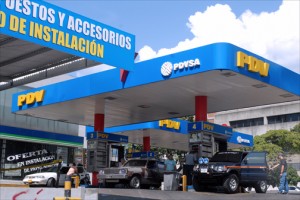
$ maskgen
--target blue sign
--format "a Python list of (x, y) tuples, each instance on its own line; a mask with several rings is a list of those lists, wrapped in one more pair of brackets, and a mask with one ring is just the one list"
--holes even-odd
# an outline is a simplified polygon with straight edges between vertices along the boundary
[[(135, 36), (96, 21), (77, 14), (43, 1), (33, 0), (0, 0), (0, 32), (4, 34), (64, 52), (82, 57), (102, 63), (132, 71), (134, 65), (135, 43)], [(101, 6), (98, 11), (101, 12)]]
[(87, 140), (91, 139), (106, 140), (104, 141), (119, 142), (128, 143), (128, 136), (113, 134), (109, 133), (97, 132), (90, 132), (86, 134)]
[(227, 141), (234, 144), (238, 144), (240, 145), (252, 147), (253, 145), (253, 136), (251, 135), (246, 134), (237, 132), (233, 132), (232, 137), (228, 138)]
[(145, 158), (149, 158), (147, 157), (153, 158), (155, 154), (153, 153), (155, 152), (135, 152), (133, 153), (132, 153), (131, 157), (134, 158), (139, 158), (137, 157)]
[(223, 125), (214, 124), (209, 122), (201, 121), (202, 122), (198, 122), (190, 123), (188, 125), (188, 132), (203, 131), (211, 132), (214, 133), (221, 134), (229, 136), (231, 136), (233, 131), (231, 127), (221, 126)]

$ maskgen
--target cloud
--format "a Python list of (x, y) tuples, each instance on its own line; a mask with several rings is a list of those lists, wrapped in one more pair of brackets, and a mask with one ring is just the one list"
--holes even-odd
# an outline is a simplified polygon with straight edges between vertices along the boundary
[(299, 1), (293, 1), (285, 0), (276, 12), (264, 12), (256, 14), (248, 10), (241, 14), (241, 16), (236, 16), (228, 5), (217, 4), (213, 6), (209, 6), (204, 12), (197, 12), (193, 15), (189, 17), (187, 25), (194, 37), (191, 39), (186, 39), (178, 43), (176, 47), (168, 49), (164, 48), (157, 51), (157, 52), (148, 46), (143, 47), (139, 52), (139, 57), (140, 61), (146, 60), (201, 46), (217, 42), (229, 42), (257, 54), (294, 71), (300, 74), (300, 68), (299, 57), (300, 53), (299, 48)]

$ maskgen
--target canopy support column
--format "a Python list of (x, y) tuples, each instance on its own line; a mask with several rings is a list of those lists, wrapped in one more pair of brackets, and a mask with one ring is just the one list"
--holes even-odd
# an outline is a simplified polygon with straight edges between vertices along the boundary
[(195, 121), (207, 121), (207, 96), (196, 96), (195, 99)]

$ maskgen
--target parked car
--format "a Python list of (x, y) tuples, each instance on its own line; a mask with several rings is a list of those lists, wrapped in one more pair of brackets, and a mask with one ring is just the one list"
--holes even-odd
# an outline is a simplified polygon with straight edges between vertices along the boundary
[(253, 187), (257, 193), (266, 193), (268, 186), (267, 187), (268, 175), (268, 167), (266, 159), (266, 152), (250, 152), (228, 151), (225, 152), (218, 152), (211, 158), (207, 164), (203, 163), (198, 166), (193, 172), (193, 186), (196, 191), (200, 191), (204, 190), (208, 186), (222, 186), (226, 193), (235, 193), (239, 190), (239, 186), (245, 188), (249, 187)]
[(124, 163), (124, 165), (120, 167), (109, 168), (105, 168), (100, 170), (98, 176), (99, 183), (104, 185), (104, 187), (113, 187), (117, 184), (123, 184), (127, 185), (131, 188), (139, 188), (142, 186), (160, 186), (163, 179), (164, 169), (158, 160), (150, 158), (138, 158), (134, 159), (131, 159)]
[(289, 186), (289, 193), (299, 193), (300, 195), (300, 187), (294, 186)]
[[(56, 185), (57, 179), (57, 170), (58, 166), (56, 165), (43, 171), (43, 172), (26, 175), (24, 179), (23, 178), (23, 183), (28, 185), (31, 186), (42, 186), (53, 187)], [(82, 167), (84, 166), (77, 166), (78, 172), (77, 176), (78, 175), (80, 179), (80, 184), (90, 184), (90, 178), (89, 173)], [(66, 180), (66, 175), (69, 169), (69, 166), (63, 166), (60, 168), (60, 172), (58, 186), (64, 186), (65, 178)]]

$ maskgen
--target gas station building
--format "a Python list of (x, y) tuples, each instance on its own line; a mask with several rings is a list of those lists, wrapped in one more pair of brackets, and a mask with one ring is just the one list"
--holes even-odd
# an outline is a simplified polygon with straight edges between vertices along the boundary
[[(135, 36), (75, 14), (47, 3), (43, 2), (44, 6), (57, 12), (53, 13), (64, 13), (71, 19), (73, 15), (94, 26), (106, 30), (111, 34), (120, 35), (118, 45), (114, 39), (99, 38), (95, 35), (80, 33), (67, 28), (60, 30), (59, 23), (59, 15), (55, 16), (57, 21), (50, 25), (36, 19), (28, 18), (28, 34), (23, 34), (21, 30), (13, 32), (8, 25), (1, 28), (1, 34), (2, 38), (12, 37), (19, 41), (29, 43), (42, 48), (46, 47), (54, 50), (53, 54), (57, 59), (63, 51), (67, 55), (72, 55), (92, 60), (91, 62), (108, 64), (117, 68), (78, 78), (23, 91), (13, 94), (11, 105), (11, 111), (17, 114), (87, 126), (93, 126), (94, 130), (86, 135), (91, 149), (99, 150), (97, 144), (106, 145), (114, 142), (143, 144), (144, 152), (149, 152), (151, 146), (182, 150), (182, 151), (197, 150), (200, 156), (210, 157), (217, 151), (225, 150), (229, 147), (244, 146), (248, 147), (253, 145), (253, 138), (252, 133), (237, 133), (230, 127), (207, 122), (207, 114), (215, 112), (300, 100), (300, 75), (247, 50), (228, 43), (216, 43), (141, 62), (134, 63), (134, 46)], [(30, 142), (46, 139), (60, 141), (62, 145), (73, 143), (76, 147), (83, 142), (82, 138), (65, 134), (19, 130), (15, 127), (7, 127), (0, 123), (1, 140), (9, 140), (9, 136), (20, 137), (26, 142), (26, 138), (30, 138)], [(14, 63), (16, 71), (22, 69), (21, 60), (36, 56), (33, 52), (26, 52), (27, 57), (22, 56), (23, 49), (19, 48), (14, 58), (1, 57), (1, 62), (7, 74), (0, 74), (0, 76), (9, 76), (8, 72), (17, 73), (8, 70)], [(72, 38), (70, 44), (58, 40), (50, 42), (46, 36), (49, 28), (54, 35), (54, 29), (62, 32), (61, 38)], [(1, 8), (5, 7), (6, 18), (15, 14), (20, 20), (25, 18), (22, 13), (16, 13), (11, 6), (1, 2)], [(17, 156), (11, 157), (12, 154), (22, 154), (22, 152), (10, 152), (0, 164), (15, 164)], [(195, 122), (188, 122), (178, 118), (195, 115)], [(30, 149), (31, 155), (46, 153), (37, 149)], [(95, 54), (91, 43), (95, 37), (97, 50)], [(101, 166), (96, 163), (89, 171), (97, 170)], [(38, 60), (43, 59), (43, 53), (39, 53)], [(44, 26), (40, 31), (33, 31)], [(106, 36), (103, 30), (102, 36)], [(44, 57), (49, 58), (49, 54)]]

